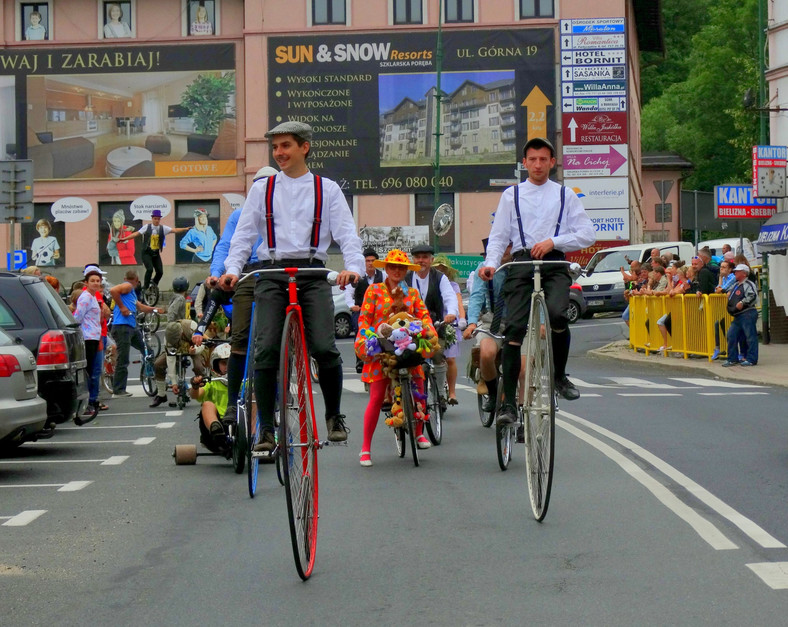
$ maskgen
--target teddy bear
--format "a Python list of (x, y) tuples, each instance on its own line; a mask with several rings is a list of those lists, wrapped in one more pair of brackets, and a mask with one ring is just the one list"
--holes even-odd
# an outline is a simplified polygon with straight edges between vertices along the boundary
[(389, 339), (395, 347), (395, 355), (399, 356), (402, 355), (405, 350), (416, 350), (416, 344), (412, 340), (407, 328), (398, 327), (394, 329), (389, 337)]

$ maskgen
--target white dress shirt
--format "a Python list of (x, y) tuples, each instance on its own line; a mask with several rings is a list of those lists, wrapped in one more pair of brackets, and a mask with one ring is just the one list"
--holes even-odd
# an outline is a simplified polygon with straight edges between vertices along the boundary
[(507, 188), (502, 195), (497, 208), (487, 247), (487, 254), (484, 265), (490, 267), (498, 267), (506, 247), (512, 242), (512, 253), (523, 249), (514, 202), (514, 191), (518, 190), (523, 232), (525, 239), (525, 248), (529, 249), (541, 241), (552, 239), (556, 250), (563, 252), (572, 252), (592, 245), (596, 240), (595, 229), (580, 200), (571, 188), (566, 187), (564, 211), (558, 236), (554, 235), (560, 212), (560, 195), (561, 185), (550, 180), (541, 185), (536, 185), (527, 180), (519, 185)]
[[(276, 243), (275, 258), (279, 260), (308, 258), (314, 217), (314, 178), (311, 172), (294, 179), (280, 171), (276, 176), (273, 205), (274, 226)], [(363, 275), (365, 271), (365, 261), (362, 252), (362, 244), (346, 200), (337, 183), (322, 176), (323, 194), (323, 207), (318, 248), (314, 258), (324, 262), (328, 259), (327, 250), (333, 238), (340, 246), (344, 259), (345, 269)], [(257, 250), (257, 260), (270, 261), (265, 214), (265, 197), (268, 180), (267, 176), (253, 184), (243, 207), (225, 262), (226, 273), (238, 275), (249, 257), (253, 246), (261, 236), (262, 241)]]
[[(451, 314), (459, 319), (459, 307), (457, 295), (452, 288), (449, 280), (445, 275), (440, 274), (439, 290), (444, 304), (444, 310), (443, 315), (444, 317)], [(422, 280), (414, 270), (412, 287), (416, 288), (424, 302), (429, 289), (430, 276), (429, 274)]]

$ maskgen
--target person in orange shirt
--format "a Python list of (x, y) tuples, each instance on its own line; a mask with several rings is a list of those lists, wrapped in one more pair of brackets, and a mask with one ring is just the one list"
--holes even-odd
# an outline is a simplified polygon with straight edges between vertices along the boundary
[[(373, 266), (385, 269), (386, 277), (382, 283), (374, 283), (367, 288), (358, 321), (359, 330), (355, 342), (355, 352), (364, 363), (361, 377), (363, 382), (368, 383), (370, 397), (364, 416), (364, 428), (362, 449), (360, 455), (360, 465), (371, 466), (371, 441), (378, 422), (385, 395), (390, 381), (377, 357), (367, 355), (365, 330), (375, 332), (379, 325), (388, 321), (390, 315), (397, 312), (392, 311), (393, 306), (401, 300), (403, 310), (420, 321), (425, 328), (429, 327), (434, 335), (434, 328), (427, 309), (417, 290), (404, 284), (404, 279), (408, 270), (418, 270), (419, 266), (411, 262), (406, 253), (397, 249), (392, 249), (383, 260), (375, 260)], [(423, 425), (420, 421), (417, 426), (417, 442), (420, 449), (430, 448), (431, 444), (421, 431)], [(424, 376), (421, 366), (417, 366), (412, 371), (414, 378), (421, 382)], [(400, 289), (402, 294), (398, 295)]]

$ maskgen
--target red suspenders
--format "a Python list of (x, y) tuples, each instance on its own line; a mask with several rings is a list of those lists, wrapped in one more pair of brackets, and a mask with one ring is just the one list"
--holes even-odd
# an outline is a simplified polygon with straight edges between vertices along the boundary
[[(310, 260), (313, 258), (319, 246), (320, 233), (320, 229), (322, 222), (323, 200), (323, 193), (322, 178), (317, 175), (313, 175), (314, 183), (314, 196), (315, 200), (313, 224), (310, 242)], [(267, 180), (267, 187), (265, 197), (265, 204), (266, 208), (265, 213), (267, 240), (269, 249), (269, 256), (272, 264), (275, 260), (276, 239), (275, 232), (273, 210), (273, 202), (276, 176), (270, 176)]]

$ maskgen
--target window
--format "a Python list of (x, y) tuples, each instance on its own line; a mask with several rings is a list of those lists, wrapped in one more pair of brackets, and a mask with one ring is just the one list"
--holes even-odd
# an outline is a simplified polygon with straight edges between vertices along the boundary
[(312, 25), (346, 24), (346, 0), (312, 0)]
[(447, 0), (445, 6), (445, 23), (460, 22), (474, 22), (474, 0)]
[(182, 0), (182, 32), (183, 36), (189, 36), (202, 37), (220, 34), (220, 11), (219, 0)]
[(554, 0), (519, 0), (520, 14), (520, 19), (539, 17), (553, 17), (554, 13)]
[(52, 13), (51, 0), (42, 2), (24, 2), (17, 0), (16, 5), (17, 24), (16, 37), (17, 41), (44, 41), (53, 39), (52, 26), (53, 22), (51, 18)]
[(393, 22), (395, 25), (404, 24), (423, 24), (422, 9), (422, 0), (393, 0)]
[[(435, 235), (432, 228), (432, 220), (435, 207), (434, 193), (424, 193), (422, 194), (415, 194), (415, 225), (429, 225), (430, 233), (429, 242), (434, 243), (435, 239)], [(455, 252), (455, 226), (456, 222), (454, 222), (449, 231), (438, 239), (438, 249), (436, 252)], [(438, 205), (445, 203), (454, 206), (454, 194), (450, 193), (441, 193), (439, 196)], [(448, 155), (448, 148), (445, 153)]]

